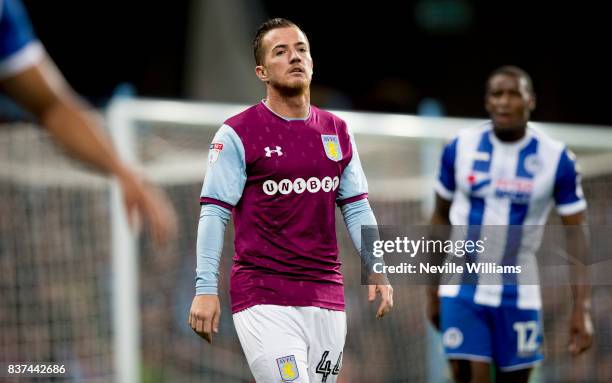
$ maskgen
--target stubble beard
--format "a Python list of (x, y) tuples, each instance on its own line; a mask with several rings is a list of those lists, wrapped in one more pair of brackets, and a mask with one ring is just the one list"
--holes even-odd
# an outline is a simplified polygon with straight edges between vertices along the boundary
[(290, 97), (295, 97), (300, 96), (306, 94), (309, 88), (310, 83), (309, 81), (299, 82), (291, 82), (293, 83), (287, 82), (283, 83), (274, 81), (270, 81), (270, 86), (274, 88), (281, 96), (289, 98)]

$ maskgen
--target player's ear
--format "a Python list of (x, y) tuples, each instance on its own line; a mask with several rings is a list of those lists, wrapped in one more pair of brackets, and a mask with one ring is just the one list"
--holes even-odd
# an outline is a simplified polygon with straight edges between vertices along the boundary
[(532, 94), (529, 101), (528, 106), (530, 111), (533, 112), (535, 110), (536, 106), (536, 96)]
[(255, 67), (255, 71), (257, 76), (261, 81), (266, 82), (269, 80), (266, 68), (262, 65), (259, 65)]

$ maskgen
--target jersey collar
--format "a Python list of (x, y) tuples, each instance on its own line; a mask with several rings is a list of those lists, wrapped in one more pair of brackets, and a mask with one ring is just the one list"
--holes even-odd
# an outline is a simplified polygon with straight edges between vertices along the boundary
[(312, 111), (312, 108), (309, 104), (309, 108), (307, 116), (303, 118), (288, 118), (278, 114), (275, 112), (270, 108), (268, 106), (266, 103), (267, 99), (262, 99), (261, 103), (269, 112), (282, 119), (285, 121), (305, 121), (309, 119), (311, 115)]
[(506, 142), (499, 140), (495, 134), (494, 129), (492, 124), (490, 125), (489, 136), (491, 141), (494, 146), (504, 147), (510, 149), (514, 149), (519, 150), (525, 147), (531, 140), (533, 136), (532, 130), (529, 124), (527, 124), (525, 134), (520, 140), (513, 142)]

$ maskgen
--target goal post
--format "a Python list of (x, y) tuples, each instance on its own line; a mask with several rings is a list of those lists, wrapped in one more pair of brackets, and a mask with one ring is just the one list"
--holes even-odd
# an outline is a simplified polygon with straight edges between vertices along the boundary
[[(398, 206), (418, 209), (410, 216), (423, 217), (431, 210), (432, 186), (443, 143), (451, 138), (461, 129), (475, 126), (485, 121), (477, 119), (426, 117), (392, 114), (345, 111), (332, 111), (347, 122), (350, 130), (354, 133), (369, 183), (371, 199), (378, 200), (377, 205), (383, 213), (378, 222), (384, 224), (386, 219), (406, 220), (409, 215), (398, 211)], [(167, 126), (176, 130), (184, 128), (194, 129), (207, 137), (207, 142), (226, 119), (246, 109), (248, 105), (205, 102), (190, 102), (148, 99), (118, 99), (112, 100), (106, 111), (106, 120), (115, 145), (122, 158), (140, 168), (154, 182), (166, 187), (183, 183), (201, 184), (204, 175), (207, 146), (201, 144), (199, 156), (193, 157), (178, 150), (169, 157), (160, 156), (160, 161), (143, 162), (139, 156), (141, 135), (147, 126)], [(114, 354), (117, 381), (121, 383), (139, 382), (141, 378), (141, 322), (139, 292), (139, 249), (137, 240), (131, 233), (127, 223), (118, 186), (112, 186), (111, 223), (112, 227), (113, 313)], [(578, 159), (586, 163), (584, 175), (612, 174), (612, 130), (597, 126), (533, 122), (531, 125), (566, 143), (585, 156)], [(399, 202), (403, 203), (387, 209), (385, 204)], [(426, 376), (428, 372), (419, 370), (417, 378)], [(165, 146), (169, 139), (162, 134)], [(183, 157), (193, 159), (182, 162)], [(416, 353), (414, 358), (424, 358)], [(195, 247), (192, 254), (195, 258)]]
[[(208, 148), (213, 136), (225, 119), (244, 110), (248, 105), (144, 99), (114, 99), (105, 110), (105, 122), (120, 155), (166, 192), (175, 208), (180, 226), (178, 238), (163, 249), (153, 248), (148, 231), (136, 236), (129, 230), (118, 185), (69, 157), (44, 129), (34, 123), (0, 122), (0, 363), (49, 362), (66, 365), (66, 379), (89, 383), (116, 382), (183, 383), (205, 381), (240, 383), (253, 380), (233, 327), (228, 292), (229, 271), (233, 253), (233, 225), (227, 225), (219, 278), (222, 313), (219, 330), (212, 347), (194, 334), (186, 322), (194, 291), (199, 195), (206, 169)], [(369, 185), (369, 199), (379, 224), (403, 226), (425, 224), (431, 210), (432, 186), (436, 175), (442, 146), (461, 128), (478, 125), (484, 120), (449, 118), (425, 118), (395, 114), (337, 111), (355, 134), (359, 152)], [(395, 311), (379, 323), (361, 285), (360, 262), (340, 215), (337, 211), (337, 236), (345, 285), (348, 331), (340, 379), (354, 383), (381, 381), (438, 381), (434, 371), (445, 372), (440, 350), (425, 318), (423, 290), (407, 283), (394, 286)], [(593, 286), (592, 315), (597, 337), (592, 349), (578, 360), (567, 354), (567, 317), (571, 309), (571, 293), (567, 286), (542, 287), (546, 359), (534, 377), (535, 381), (561, 381), (572, 374), (580, 374), (580, 380), (595, 381), (609, 375), (605, 361), (612, 356), (609, 320), (610, 287), (602, 283)], [(591, 226), (606, 229), (612, 221), (612, 127), (534, 122), (534, 126), (563, 141), (576, 153), (583, 176), (583, 190), (589, 205), (588, 219)], [(594, 265), (593, 272), (605, 278), (611, 262)]]
[[(129, 225), (127, 215), (118, 181), (114, 180), (111, 187), (111, 219), (112, 279), (113, 329), (114, 361), (116, 369), (116, 381), (120, 383), (135, 382), (141, 382), (140, 363), (140, 325), (138, 283), (138, 252), (136, 239)], [(134, 139), (133, 121), (128, 111), (130, 106), (114, 101), (107, 110), (107, 121), (115, 147), (120, 157), (129, 164), (135, 164), (137, 160)]]

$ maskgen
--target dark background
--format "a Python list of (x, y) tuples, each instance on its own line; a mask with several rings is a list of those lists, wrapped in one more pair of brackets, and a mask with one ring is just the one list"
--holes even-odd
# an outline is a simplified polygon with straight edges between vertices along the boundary
[[(533, 117), (537, 120), (612, 125), (612, 118), (608, 111), (608, 101), (612, 83), (610, 79), (610, 16), (602, 7), (583, 2), (472, 1), (430, 0), (397, 2), (261, 1), (269, 17), (287, 17), (301, 25), (309, 37), (315, 62), (315, 84), (341, 92), (355, 109), (408, 113), (415, 113), (422, 98), (433, 97), (441, 102), (448, 116), (484, 117), (483, 102), (484, 83), (488, 74), (497, 67), (506, 64), (520, 65), (533, 76), (539, 105)], [(185, 98), (184, 71), (188, 17), (190, 6), (189, 1), (155, 2), (79, 2), (26, 0), (25, 4), (41, 40), (75, 89), (95, 104), (103, 104), (122, 81), (132, 83), (140, 96)]]

